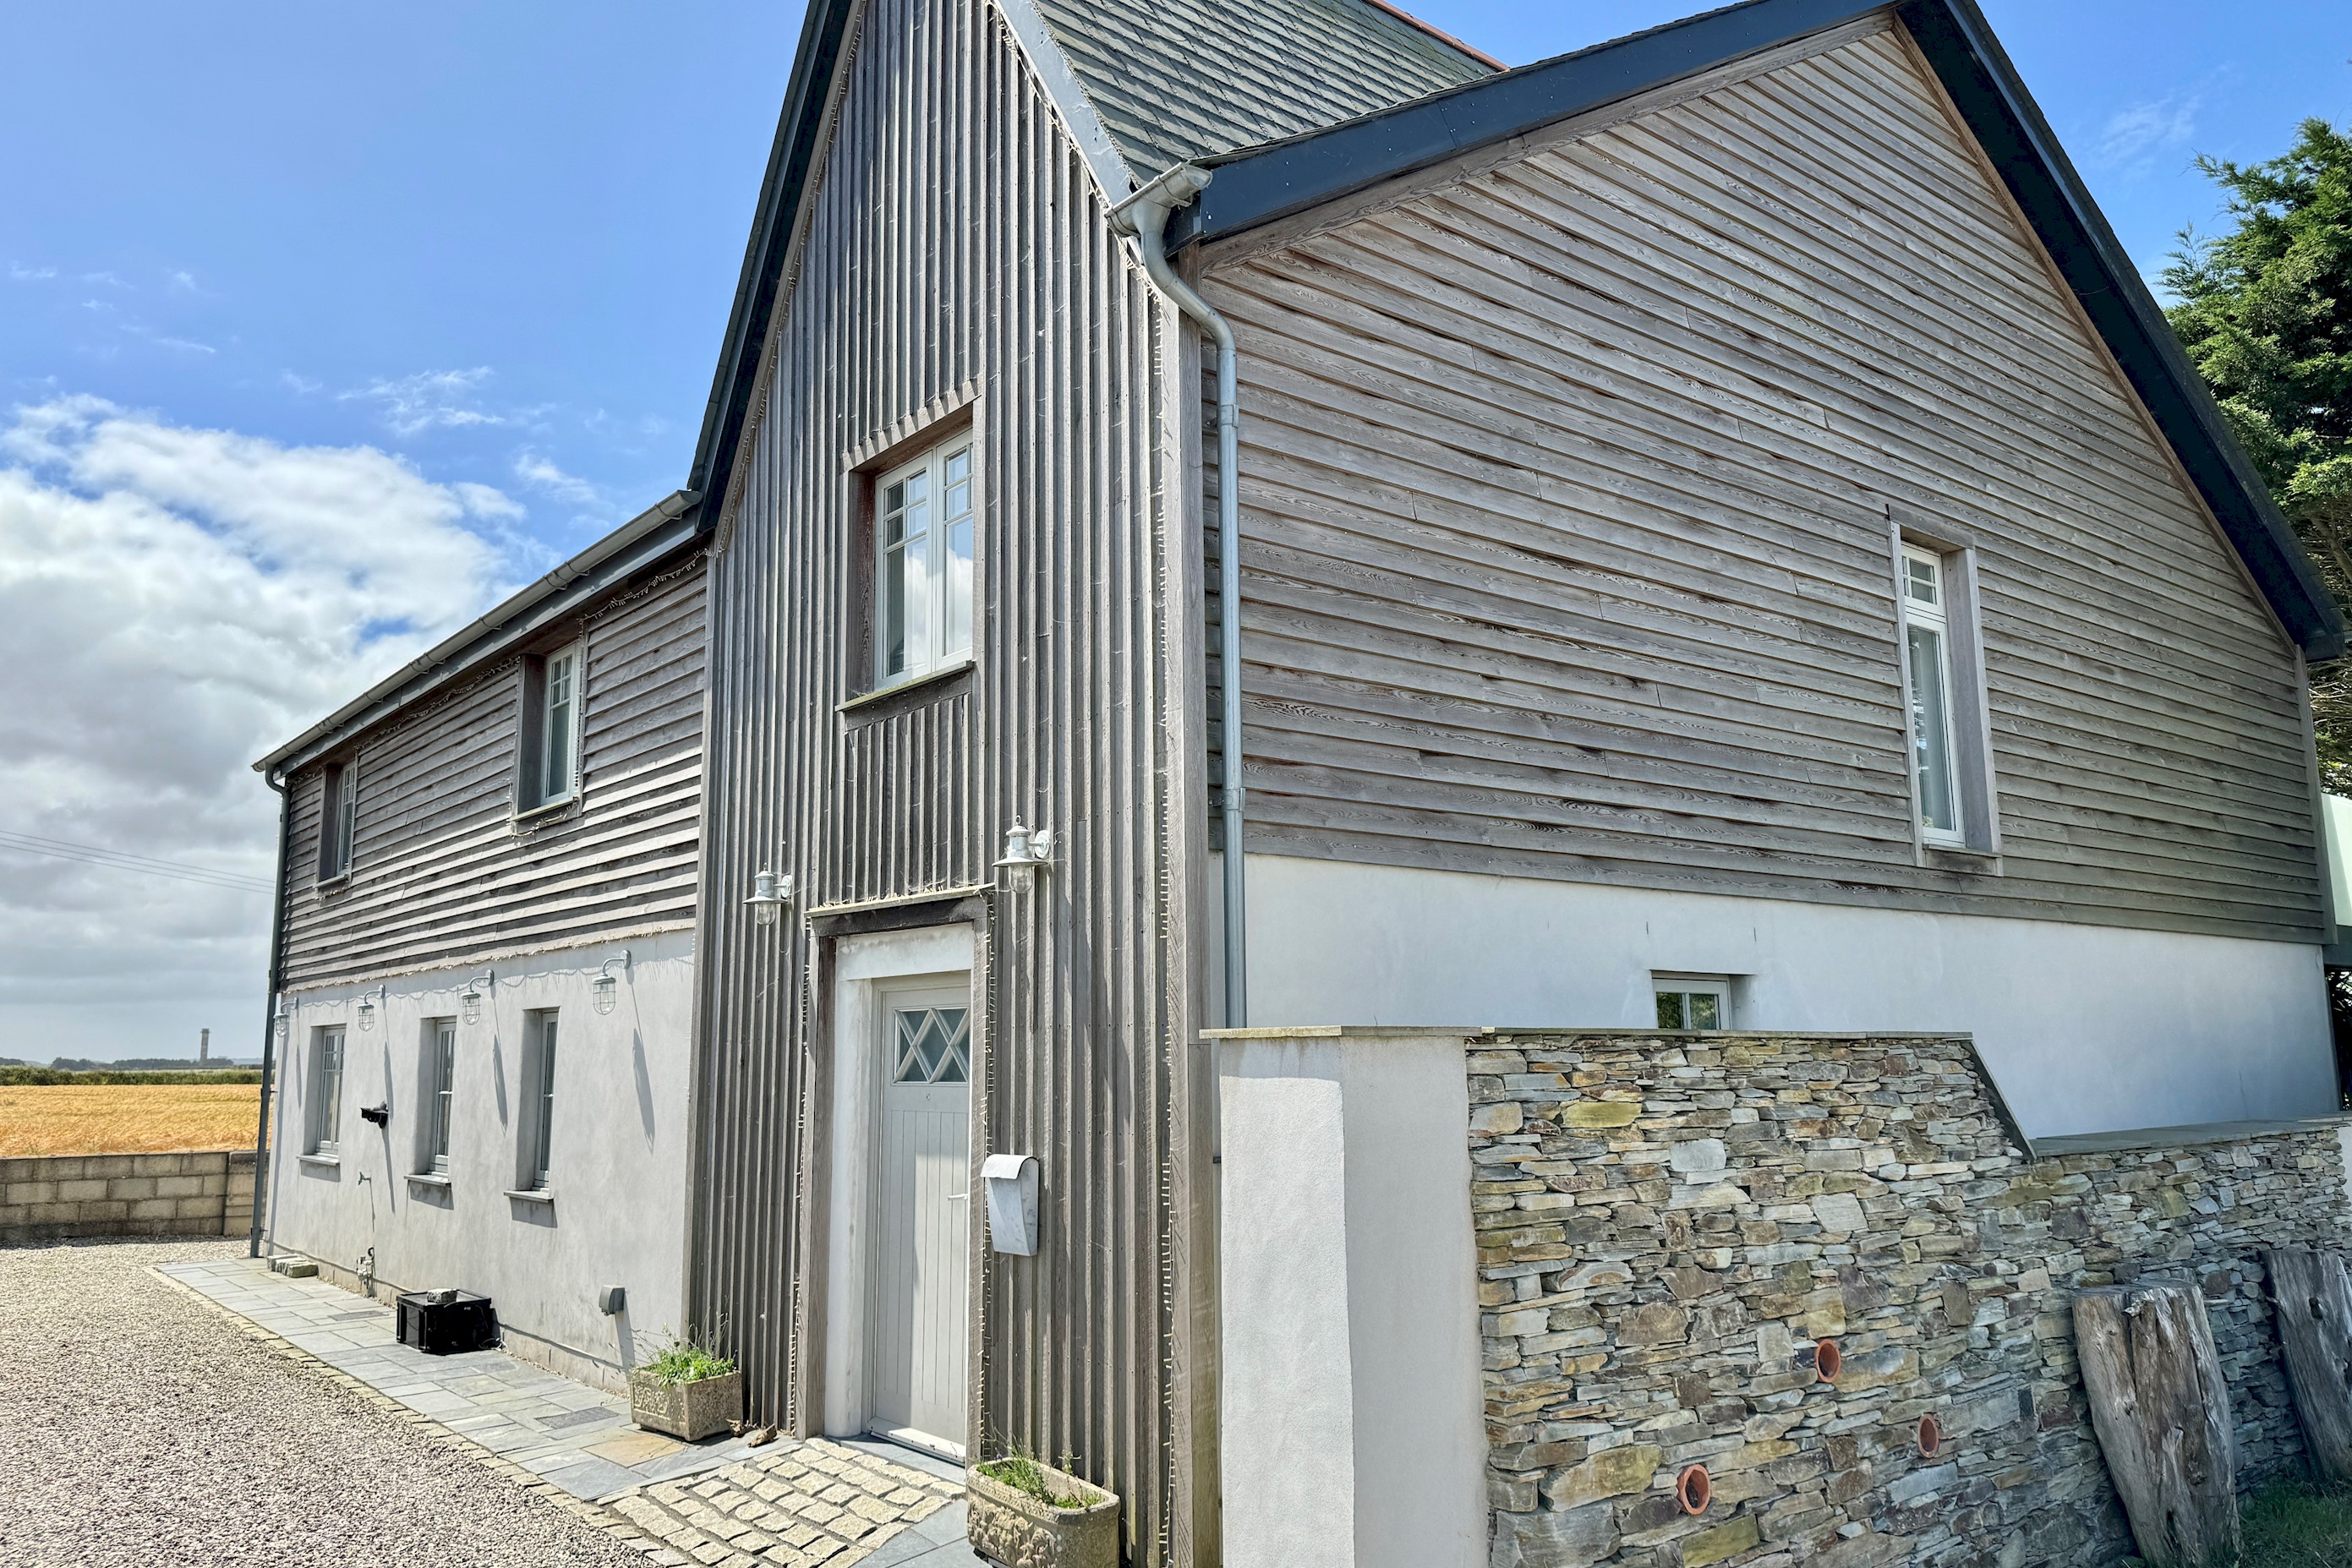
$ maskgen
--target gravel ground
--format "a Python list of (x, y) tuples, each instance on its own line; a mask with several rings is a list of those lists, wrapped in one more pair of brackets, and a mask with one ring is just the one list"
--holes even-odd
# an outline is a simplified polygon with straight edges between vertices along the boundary
[(241, 1254), (244, 1242), (112, 1241), (0, 1249), (0, 1563), (11, 1568), (155, 1568), (155, 1564), (395, 1565), (399, 1568), (643, 1568), (643, 1560), (625, 1546), (356, 1398), (312, 1368), (244, 1337), (221, 1314), (147, 1271), (158, 1263)]

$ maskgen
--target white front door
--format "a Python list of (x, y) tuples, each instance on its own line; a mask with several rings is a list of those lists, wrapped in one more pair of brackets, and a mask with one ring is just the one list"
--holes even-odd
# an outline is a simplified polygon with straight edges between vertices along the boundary
[(968, 1118), (971, 1030), (969, 984), (944, 987), (934, 983), (919, 988), (881, 988), (877, 998), (879, 1096), (866, 1331), (868, 1427), (880, 1435), (957, 1458), (963, 1458), (966, 1412), (967, 1263), (970, 1155)]

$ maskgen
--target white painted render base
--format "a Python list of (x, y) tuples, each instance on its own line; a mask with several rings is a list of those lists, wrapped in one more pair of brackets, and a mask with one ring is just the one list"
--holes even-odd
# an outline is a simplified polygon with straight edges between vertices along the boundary
[[(385, 981), (372, 1029), (360, 1030), (357, 1002), (376, 988), (323, 988), (301, 993), (282, 1041), (271, 1134), (271, 1196), (265, 1239), (272, 1249), (316, 1257), (346, 1283), (373, 1247), (375, 1279), (403, 1291), (453, 1286), (492, 1297), (511, 1352), (609, 1387), (622, 1386), (624, 1372), (685, 1323), (683, 1287), (694, 964), (692, 934), (678, 931)], [(526, 1010), (560, 1011), (549, 1203), (512, 1198), (521, 1155)], [(447, 1186), (411, 1182), (421, 1167), (426, 1019), (459, 1018)], [(345, 1026), (346, 1061), (338, 1163), (304, 1160), (314, 1027)], [(608, 1016), (594, 1012), (592, 988), (603, 965), (626, 947), (633, 960)], [(459, 994), (487, 968), (495, 971), (476, 1025), (463, 1022)], [(626, 1289), (626, 1311), (614, 1318), (599, 1312), (598, 1291), (614, 1284)], [(381, 1129), (361, 1119), (361, 1107), (389, 1103), (392, 1120)]]
[(2323, 1114), (2336, 1109), (2333, 1059), (2318, 946), (2022, 920), (1755, 899), (1255, 855), (1247, 862), (1251, 1025), (1653, 1027), (1653, 972), (1732, 975), (1734, 1026), (1747, 1030), (1970, 1032), (2029, 1136)]
[(1475, 1243), (1469, 1207), (1468, 1094), (1460, 1033), (1366, 1038), (1219, 1041), (1222, 1531), (1226, 1568), (1476, 1568), (1486, 1562), (1484, 1423)]

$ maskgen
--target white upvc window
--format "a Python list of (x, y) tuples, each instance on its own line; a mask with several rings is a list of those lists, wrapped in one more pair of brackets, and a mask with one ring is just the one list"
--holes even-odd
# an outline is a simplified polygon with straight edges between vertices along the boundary
[(528, 1024), (532, 1036), (530, 1043), (532, 1074), (528, 1095), (529, 1110), (525, 1121), (526, 1141), (522, 1164), (522, 1187), (541, 1192), (550, 1187), (551, 1163), (551, 1133), (554, 1106), (554, 1072), (558, 1035), (558, 1013), (552, 1009), (528, 1014)]
[(1656, 974), (1652, 977), (1657, 1029), (1692, 1030), (1719, 1030), (1732, 1028), (1729, 977)]
[(941, 445), (879, 478), (875, 488), (874, 622), (877, 684), (886, 686), (968, 658), (972, 642), (974, 508), (971, 444), (968, 436)]
[(1957, 848), (1967, 845), (1954, 720), (1955, 689), (1949, 588), (1945, 560), (1936, 553), (1906, 543), (1902, 549), (1901, 603), (1916, 810), (1921, 838), (1929, 845)]
[(451, 1115), (454, 1090), (457, 1026), (455, 1019), (439, 1019), (426, 1021), (426, 1044), (429, 1122), (425, 1167), (433, 1174), (446, 1175), (449, 1168)]
[(345, 1031), (341, 1025), (318, 1029), (313, 1032), (311, 1088), (308, 1100), (310, 1154), (332, 1157), (339, 1154), (340, 1100), (343, 1079)]
[(331, 881), (347, 874), (351, 869), (356, 826), (358, 771), (354, 763), (328, 764), (323, 773), (319, 867), (319, 881)]
[(523, 726), (519, 796), (521, 810), (531, 810), (572, 800), (580, 782), (585, 661), (583, 645), (576, 643), (526, 662)]

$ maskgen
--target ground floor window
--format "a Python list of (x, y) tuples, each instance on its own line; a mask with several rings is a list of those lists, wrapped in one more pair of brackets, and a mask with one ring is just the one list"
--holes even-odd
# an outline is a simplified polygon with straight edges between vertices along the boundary
[(446, 1175), (449, 1167), (451, 1113), (454, 1088), (457, 1023), (454, 1019), (427, 1019), (425, 1025), (426, 1118), (424, 1168), (432, 1174)]
[(1664, 1030), (1717, 1030), (1732, 1028), (1729, 977), (1715, 976), (1667, 975), (1654, 975), (1655, 1027)]
[(310, 1092), (308, 1098), (309, 1152), (331, 1157), (339, 1153), (339, 1109), (343, 1073), (345, 1029), (338, 1024), (313, 1030)]
[(526, 1014), (526, 1048), (529, 1069), (523, 1131), (523, 1158), (520, 1163), (521, 1186), (530, 1190), (545, 1190), (550, 1185), (551, 1167), (551, 1134), (555, 1104), (555, 1074), (558, 1037), (558, 1012), (549, 1009)]

